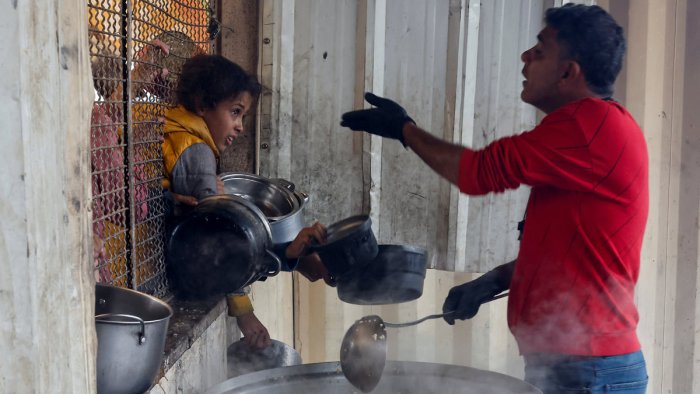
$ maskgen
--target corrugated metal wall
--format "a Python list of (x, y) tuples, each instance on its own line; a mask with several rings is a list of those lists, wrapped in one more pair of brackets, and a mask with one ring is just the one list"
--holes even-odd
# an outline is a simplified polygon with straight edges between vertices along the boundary
[[(269, 0), (263, 22), (272, 40), (263, 59), (263, 79), (272, 88), (261, 140), (270, 142), (269, 151), (260, 153), (261, 174), (288, 177), (313, 196), (306, 217), (328, 223), (358, 212), (370, 212), (381, 242), (412, 243), (429, 248), (433, 266), (444, 270), (429, 270), (421, 299), (397, 306), (361, 307), (340, 303), (334, 290), (317, 283), (310, 285), (303, 279), (295, 281), (295, 342), (306, 362), (338, 360), (340, 343), (346, 329), (359, 317), (374, 313), (389, 321), (405, 321), (438, 312), (450, 287), (513, 257), (517, 248), (515, 224), (522, 216), (526, 189), (483, 198), (461, 196), (397, 143), (343, 130), (337, 125), (342, 112), (363, 106), (362, 91), (371, 90), (398, 100), (423, 127), (444, 138), (476, 147), (502, 135), (531, 127), (538, 115), (519, 101), (519, 54), (534, 42), (544, 8), (568, 2), (560, 0), (522, 1), (352, 1), (338, 2)], [(688, 393), (698, 391), (700, 367), (697, 333), (700, 322), (699, 296), (698, 221), (696, 149), (697, 65), (699, 57), (693, 50), (700, 38), (693, 22), (699, 5), (689, 0), (600, 0), (626, 29), (629, 47), (625, 69), (618, 80), (618, 94), (645, 132), (650, 155), (650, 213), (636, 294), (640, 317), (638, 330), (650, 377), (649, 392)], [(415, 327), (389, 331), (389, 358), (462, 364), (522, 376), (522, 365), (505, 322), (505, 301), (485, 306), (475, 318), (452, 327), (435, 320)]]
[[(338, 126), (341, 113), (362, 106), (362, 91), (372, 91), (399, 101), (422, 127), (444, 138), (479, 148), (494, 138), (533, 127), (536, 111), (520, 102), (520, 53), (534, 43), (537, 32), (541, 29), (542, 1), (419, 1), (298, 1), (268, 2), (263, 13), (263, 36), (273, 38), (266, 44), (263, 38), (262, 81), (271, 88), (268, 105), (262, 108), (260, 171), (262, 175), (286, 177), (312, 196), (305, 215), (308, 221), (318, 220), (327, 224), (357, 213), (370, 213), (379, 242), (417, 245), (428, 249), (432, 267), (451, 271), (482, 272), (516, 257), (517, 248), (517, 222), (522, 218), (527, 190), (480, 198), (464, 197), (397, 142), (348, 131)], [(403, 321), (438, 312), (451, 286), (471, 279), (473, 275), (429, 270), (423, 296), (415, 302), (381, 307), (361, 307), (340, 303), (334, 289), (300, 280), (296, 282), (296, 343), (306, 362), (337, 360), (341, 341), (346, 329), (359, 317), (376, 312), (388, 321)], [(440, 320), (389, 332), (389, 358), (470, 365), (521, 376), (522, 366), (505, 321), (505, 300), (484, 308), (476, 319), (450, 327)]]
[[(541, 24), (542, 1), (488, 2), (481, 6), (478, 1), (426, 2), (421, 0), (364, 2), (350, 1), (327, 3), (300, 0), (293, 2), (294, 24), (286, 29), (288, 46), (270, 50), (268, 57), (271, 64), (289, 59), (287, 68), (269, 69), (264, 54), (263, 79), (271, 88), (271, 104), (263, 119), (261, 140), (269, 153), (261, 153), (260, 172), (265, 175), (287, 177), (313, 196), (307, 211), (308, 220), (318, 219), (327, 224), (357, 213), (371, 213), (376, 234), (382, 243), (413, 244), (429, 248), (434, 268), (462, 271), (481, 272), (514, 258), (517, 250), (517, 222), (522, 218), (528, 190), (480, 198), (461, 197), (413, 154), (394, 141), (387, 141), (351, 132), (339, 126), (340, 114), (353, 108), (359, 93), (365, 90), (383, 94), (400, 102), (421, 126), (440, 136), (479, 148), (495, 138), (528, 129), (535, 124), (535, 110), (520, 101), (520, 53), (532, 44)], [(292, 83), (289, 97), (279, 93), (276, 84), (288, 83)], [(357, 23), (367, 25), (358, 35)], [(286, 99), (291, 110), (282, 111)], [(288, 19), (277, 24), (293, 23)]]

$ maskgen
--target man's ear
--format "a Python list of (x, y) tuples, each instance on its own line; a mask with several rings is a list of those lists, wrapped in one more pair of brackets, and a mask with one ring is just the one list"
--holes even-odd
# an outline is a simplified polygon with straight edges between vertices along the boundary
[(561, 80), (574, 80), (583, 77), (582, 71), (580, 65), (576, 61), (570, 60), (565, 62), (563, 69), (561, 73)]

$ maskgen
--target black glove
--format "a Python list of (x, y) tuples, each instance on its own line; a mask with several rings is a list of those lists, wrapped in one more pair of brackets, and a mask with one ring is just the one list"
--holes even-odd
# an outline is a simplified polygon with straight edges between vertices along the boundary
[(405, 146), (402, 129), (406, 122), (416, 123), (407, 114), (405, 110), (398, 104), (391, 100), (379, 97), (371, 93), (367, 92), (365, 96), (366, 101), (377, 108), (347, 112), (342, 115), (341, 126), (349, 128), (356, 131), (365, 131), (379, 136), (398, 140)]
[(493, 270), (472, 281), (453, 287), (450, 291), (443, 305), (443, 313), (454, 311), (456, 312), (444, 315), (444, 319), (450, 326), (454, 324), (455, 319), (463, 320), (472, 318), (478, 312), (480, 305), (497, 295), (509, 287), (505, 284), (500, 272), (496, 270)]

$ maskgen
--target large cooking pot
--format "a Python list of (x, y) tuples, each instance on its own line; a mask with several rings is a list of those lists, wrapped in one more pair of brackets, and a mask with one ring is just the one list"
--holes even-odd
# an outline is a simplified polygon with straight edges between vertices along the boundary
[[(542, 394), (542, 392), (528, 383), (507, 375), (468, 367), (442, 364), (420, 362), (388, 361), (379, 384), (371, 393), (376, 394), (400, 393), (405, 394), (447, 393), (474, 394)], [(206, 394), (241, 394), (245, 393), (270, 394), (323, 393), (346, 394), (355, 394), (359, 391), (347, 381), (342, 372), (338, 362), (325, 362), (272, 369), (251, 373), (230, 379), (209, 389)]]
[(329, 273), (336, 279), (352, 269), (358, 269), (370, 262), (375, 258), (378, 252), (377, 242), (371, 227), (371, 219), (366, 215), (355, 215), (334, 223), (327, 227), (326, 243), (320, 244), (311, 244), (311, 250), (318, 253)]
[(176, 227), (168, 243), (167, 264), (168, 274), (175, 291), (180, 297), (187, 299), (203, 298), (235, 292), (257, 280), (275, 275), (279, 272), (281, 265), (279, 258), (271, 251), (272, 243), (269, 224), (262, 212), (250, 201), (234, 195), (218, 195), (203, 198), (189, 215)]
[(97, 392), (101, 394), (110, 393), (142, 393), (150, 387), (161, 365), (168, 324), (173, 312), (169, 305), (155, 297), (136, 291), (97, 283), (95, 302), (95, 322), (98, 344), (96, 368), (97, 376)]
[(377, 256), (367, 265), (350, 271), (337, 278), (337, 292), (340, 299), (345, 302), (354, 304), (368, 305), (393, 304), (415, 300), (421, 296), (427, 267), (427, 253), (425, 249), (416, 246), (404, 245), (379, 245)]
[(306, 193), (298, 191), (293, 183), (283, 179), (270, 179), (256, 175), (244, 173), (224, 173), (219, 176), (224, 184), (225, 193), (239, 196), (254, 203), (263, 213), (270, 223), (273, 244), (290, 243), (304, 226), (303, 209), (310, 199)]

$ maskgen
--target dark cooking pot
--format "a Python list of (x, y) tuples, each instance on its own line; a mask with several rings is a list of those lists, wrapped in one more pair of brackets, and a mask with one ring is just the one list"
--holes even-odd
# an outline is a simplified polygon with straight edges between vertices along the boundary
[(175, 229), (168, 243), (168, 274), (175, 291), (179, 296), (189, 299), (202, 298), (234, 292), (257, 280), (278, 274), (281, 266), (279, 258), (271, 251), (272, 243), (269, 225), (264, 215), (253, 203), (234, 195), (218, 195), (203, 198), (194, 209)]
[(96, 367), (97, 392), (101, 394), (114, 393), (142, 393), (150, 387), (161, 365), (168, 324), (173, 311), (165, 302), (146, 294), (128, 289), (105, 285), (97, 283), (95, 298), (95, 323), (98, 345)]
[(303, 210), (309, 199), (307, 194), (296, 190), (295, 184), (283, 179), (270, 179), (256, 175), (244, 173), (223, 173), (220, 177), (224, 184), (225, 193), (239, 196), (254, 203), (263, 213), (270, 223), (273, 244), (290, 243), (304, 226)]
[(427, 253), (425, 249), (419, 247), (406, 245), (379, 245), (379, 251), (376, 257), (365, 266), (350, 271), (337, 278), (337, 287), (338, 297), (343, 301), (348, 303), (364, 305), (392, 304), (415, 300), (421, 296), (427, 267)]
[(330, 274), (337, 278), (354, 268), (362, 267), (374, 259), (378, 252), (377, 242), (371, 227), (371, 221), (368, 215), (357, 215), (342, 220), (327, 227), (327, 236), (325, 244), (315, 244), (311, 246), (312, 251), (317, 252)]

